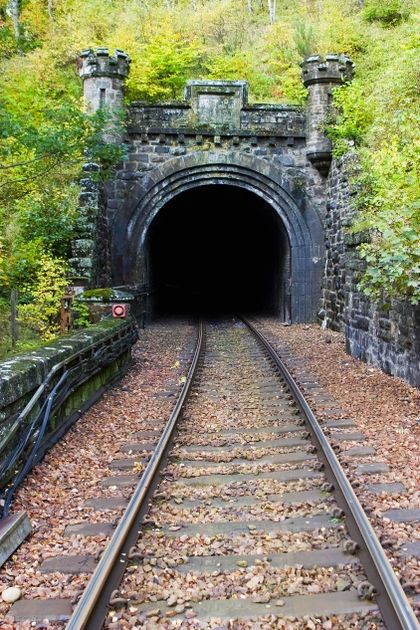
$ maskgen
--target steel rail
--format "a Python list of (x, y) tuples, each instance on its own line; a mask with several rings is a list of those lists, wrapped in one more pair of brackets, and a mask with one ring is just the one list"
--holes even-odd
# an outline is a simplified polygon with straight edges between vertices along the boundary
[(118, 587), (127, 561), (127, 552), (134, 536), (134, 541), (138, 538), (139, 519), (159, 474), (162, 462), (171, 442), (177, 422), (192, 385), (203, 347), (204, 331), (203, 323), (200, 319), (196, 346), (185, 384), (183, 388), (156, 447), (120, 521), (67, 625), (67, 630), (97, 630), (101, 628), (106, 615), (110, 593)]
[(257, 338), (272, 359), (288, 386), (299, 408), (306, 418), (312, 434), (319, 447), (321, 456), (326, 466), (326, 470), (342, 503), (342, 507), (348, 519), (347, 524), (350, 532), (360, 546), (359, 556), (369, 579), (377, 591), (377, 602), (384, 621), (389, 630), (419, 630), (420, 625), (413, 610), (379, 541), (375, 532), (330, 444), (300, 389), (284, 363), (266, 338), (247, 318), (240, 316), (242, 320)]

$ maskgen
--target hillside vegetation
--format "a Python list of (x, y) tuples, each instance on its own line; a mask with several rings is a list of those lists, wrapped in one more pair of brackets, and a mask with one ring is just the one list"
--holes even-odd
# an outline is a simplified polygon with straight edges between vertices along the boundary
[(419, 75), (419, 0), (266, 0), (144, 0), (0, 0), (0, 309), (6, 312), (11, 288), (18, 288), (23, 328), (46, 337), (56, 332), (51, 312), (43, 312), (44, 304), (54, 305), (65, 281), (65, 264), (71, 240), (77, 232), (76, 202), (78, 190), (77, 181), (86, 151), (107, 168), (121, 157), (120, 152), (104, 146), (100, 138), (104, 115), (89, 119), (82, 111), (80, 80), (76, 71), (76, 58), (81, 49), (101, 45), (125, 50), (133, 60), (126, 98), (150, 100), (180, 98), (184, 82), (190, 78), (248, 79), (252, 100), (303, 104), (307, 94), (300, 81), (300, 63), (305, 54), (338, 52), (350, 55), (356, 64), (355, 82), (336, 91), (336, 100), (341, 114), (328, 127), (338, 156), (350, 150), (358, 152), (363, 166), (357, 198), (358, 217), (353, 229), (370, 234), (370, 241), (360, 248), (369, 265), (362, 282), (365, 291), (378, 301), (401, 295), (415, 303), (420, 300), (420, 243), (418, 101)]

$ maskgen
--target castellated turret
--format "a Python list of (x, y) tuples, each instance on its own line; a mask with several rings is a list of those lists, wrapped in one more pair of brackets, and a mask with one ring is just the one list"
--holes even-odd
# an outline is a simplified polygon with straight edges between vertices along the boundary
[(307, 148), (306, 153), (309, 160), (324, 177), (328, 172), (332, 156), (332, 149), (331, 142), (326, 136), (323, 128), (332, 102), (332, 88), (351, 80), (353, 76), (354, 65), (350, 58), (344, 55), (328, 54), (324, 59), (318, 55), (307, 57), (302, 64), (302, 76), (304, 85), (308, 88), (309, 96), (307, 111)]
[(115, 110), (120, 109), (123, 105), (124, 81), (128, 77), (130, 64), (130, 59), (126, 53), (118, 49), (115, 51), (114, 55), (110, 55), (108, 48), (97, 48), (96, 51), (89, 49), (82, 52), (79, 57), (79, 74), (83, 80), (85, 104), (88, 112), (93, 113), (99, 109), (105, 107), (110, 110)]

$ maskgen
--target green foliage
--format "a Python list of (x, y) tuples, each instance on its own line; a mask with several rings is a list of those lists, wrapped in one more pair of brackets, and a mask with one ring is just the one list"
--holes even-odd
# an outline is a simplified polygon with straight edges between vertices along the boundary
[(145, 46), (139, 63), (135, 65), (127, 83), (129, 97), (150, 100), (176, 98), (180, 96), (188, 78), (196, 72), (200, 65), (200, 48), (197, 42), (176, 32), (167, 24), (165, 29), (159, 33)]
[(92, 322), (90, 316), (90, 311), (88, 306), (84, 303), (80, 301), (76, 298), (73, 305), (73, 316), (74, 320), (73, 321), (75, 329), (88, 327)]
[(411, 6), (410, 0), (367, 0), (363, 13), (364, 19), (369, 22), (378, 22), (385, 26), (393, 26), (408, 18), (410, 14)]
[(43, 191), (30, 194), (24, 199), (20, 200), (17, 206), (19, 215), (20, 237), (25, 242), (37, 241), (42, 244), (42, 247), (58, 257), (68, 257), (70, 240), (75, 236), (75, 228), (78, 188), (69, 186), (64, 189), (50, 188)]
[(327, 124), (326, 130), (334, 145), (334, 153), (336, 157), (340, 157), (348, 151), (350, 147), (361, 145), (365, 137), (368, 130), (373, 123), (375, 115), (374, 110), (370, 105), (370, 100), (365, 82), (362, 78), (355, 77), (350, 85), (339, 87), (334, 90), (334, 104), (340, 113), (338, 119), (336, 113), (332, 112), (331, 124)]
[(105, 181), (109, 176), (113, 168), (121, 159), (125, 154), (125, 148), (119, 144), (107, 142), (104, 132), (111, 130), (113, 134), (123, 135), (125, 128), (125, 112), (122, 110), (115, 110), (111, 111), (104, 107), (100, 109), (93, 115), (83, 116), (83, 123), (85, 131), (84, 144), (84, 154), (93, 162), (101, 166), (99, 171), (90, 175), (92, 179), (98, 178)]
[(82, 302), (84, 301), (91, 302), (95, 301), (100, 302), (107, 302), (128, 301), (133, 298), (132, 294), (128, 292), (112, 288), (107, 287), (101, 288), (84, 289), (82, 293), (77, 298)]
[[(104, 143), (103, 132), (111, 124), (115, 127), (122, 126), (121, 114), (111, 121), (109, 112), (101, 110), (94, 116), (88, 116), (83, 112), (80, 94), (80, 83), (74, 71), (74, 57), (69, 63), (52, 55), (49, 48), (40, 48), (24, 55), (16, 55), (2, 61), (0, 83), (0, 294), (6, 300), (12, 286), (18, 289), (23, 320), (20, 327), (21, 338), (31, 340), (38, 335), (48, 338), (55, 333), (52, 312), (56, 307), (56, 298), (45, 294), (45, 280), (55, 282), (56, 290), (61, 285), (52, 273), (52, 265), (64, 273), (62, 259), (69, 258), (71, 241), (77, 233), (77, 203), (79, 190), (78, 181), (86, 154), (103, 167), (99, 173), (106, 178), (110, 168), (122, 157), (123, 149)], [(41, 300), (46, 297), (45, 307), (41, 307)], [(48, 267), (42, 272), (43, 260)]]
[[(21, 240), (14, 248), (12, 253), (4, 254), (0, 259), (0, 277), (2, 281), (1, 288), (8, 291), (11, 288), (19, 288), (25, 296), (28, 287), (33, 285), (36, 274), (39, 264), (39, 259), (43, 252), (42, 245), (39, 239), (26, 241)], [(2, 251), (5, 252), (4, 246)]]
[(11, 332), (11, 323), (10, 306), (7, 300), (3, 298), (0, 298), (0, 361), (4, 360), (12, 355), (32, 350), (40, 346), (41, 344), (39, 335), (20, 322), (19, 329), (19, 339), (15, 346), (12, 345)]
[(206, 75), (209, 79), (222, 80), (236, 80), (239, 78), (246, 80), (253, 86), (253, 94), (254, 98), (264, 100), (264, 96), (270, 91), (272, 83), (270, 77), (264, 75), (257, 71), (251, 57), (238, 52), (231, 55), (222, 54), (209, 59), (205, 65), (207, 71)]
[(83, 299), (95, 299), (95, 298), (99, 300), (108, 301), (112, 299), (114, 292), (112, 288), (97, 288), (95, 289), (85, 289), (82, 295)]
[(418, 123), (420, 116), (420, 104), (418, 96), (419, 35), (415, 20), (394, 27), (393, 31), (388, 31), (386, 53), (380, 36), (371, 42), (369, 59), (362, 59), (357, 78), (349, 85), (335, 90), (335, 102), (340, 112), (338, 118), (329, 128), (329, 133), (334, 142), (336, 155), (343, 155), (351, 145), (355, 147), (361, 164), (360, 172), (355, 181), (358, 192), (356, 199), (357, 217), (351, 229), (355, 234), (371, 233), (371, 240), (358, 248), (367, 265), (359, 286), (373, 299), (380, 301), (400, 296), (408, 298), (412, 303), (420, 302), (420, 277), (419, 256), (420, 248), (419, 187), (420, 155), (418, 137)]
[(293, 36), (297, 51), (302, 58), (311, 55), (316, 49), (316, 43), (314, 29), (312, 24), (301, 21), (296, 21), (294, 28), (294, 36)]
[(420, 202), (420, 188), (418, 176), (420, 164), (419, 152), (415, 147), (412, 136), (416, 127), (414, 118), (409, 125), (406, 120), (407, 136), (395, 134), (375, 153), (363, 149), (359, 154), (366, 174), (358, 177), (358, 183), (360, 190), (358, 197), (359, 212), (352, 228), (352, 232), (361, 233), (367, 230), (372, 236), (369, 242), (359, 246), (360, 255), (367, 261), (367, 267), (360, 283), (361, 288), (373, 299), (379, 301), (405, 296), (414, 304), (420, 303)]
[[(298, 49), (299, 43), (296, 34), (297, 23), (287, 28), (285, 24), (279, 22), (273, 26), (271, 32), (267, 34), (264, 43), (265, 55), (264, 59), (265, 67), (268, 71), (269, 83), (266, 92), (270, 94), (270, 100), (276, 102), (286, 102), (292, 104), (303, 104), (307, 96), (307, 92), (302, 83), (300, 65), (302, 57)], [(308, 28), (305, 24), (304, 28), (306, 33)], [(260, 100), (267, 100), (267, 98), (263, 98)]]
[(125, 49), (133, 59), (126, 98), (152, 100), (181, 98), (185, 81), (191, 78), (248, 79), (251, 100), (303, 104), (307, 95), (300, 78), (301, 57), (311, 53), (341, 52), (350, 55), (356, 63), (357, 74), (353, 83), (335, 91), (335, 102), (340, 114), (329, 122), (328, 129), (337, 157), (351, 149), (357, 152), (366, 176), (358, 181), (358, 217), (353, 229), (371, 233), (373, 238), (360, 249), (368, 264), (361, 286), (376, 300), (384, 294), (409, 296), (412, 301), (417, 300), (415, 250), (417, 245), (412, 232), (418, 230), (417, 185), (418, 153), (418, 0), (365, 0), (364, 9), (357, 0), (277, 0), (276, 22), (270, 23), (267, 3), (241, 0), (162, 1), (114, 0), (24, 0), (20, 3), (19, 36), (6, 9), (7, 0), (0, 0), (0, 299), (13, 286), (19, 286), (22, 301), (33, 302), (39, 261), (43, 255), (55, 260), (68, 257), (70, 242), (77, 230), (75, 211), (81, 165), (87, 156), (102, 165), (102, 178), (122, 156), (122, 148), (103, 143), (103, 130), (124, 125), (121, 113), (112, 118), (105, 109), (92, 118), (83, 113), (80, 81), (75, 68), (78, 51), (98, 45)]
[(34, 279), (32, 285), (27, 287), (27, 291), (31, 294), (32, 300), (26, 304), (20, 305), (19, 310), (19, 317), (22, 322), (31, 328), (41, 336), (41, 338), (47, 341), (54, 338), (59, 333), (59, 326), (58, 317), (61, 299), (64, 293), (68, 283), (66, 276), (66, 270), (65, 261), (60, 259), (54, 258), (45, 252), (39, 257)]
[(393, 298), (407, 297), (412, 304), (420, 304), (420, 205), (413, 207), (399, 207), (397, 211), (391, 214), (383, 211), (376, 213), (374, 221), (363, 221), (364, 225), (374, 225), (375, 229), (370, 242), (362, 244), (359, 249), (361, 256), (367, 263), (367, 267), (360, 282), (360, 288), (376, 302), (388, 302)]

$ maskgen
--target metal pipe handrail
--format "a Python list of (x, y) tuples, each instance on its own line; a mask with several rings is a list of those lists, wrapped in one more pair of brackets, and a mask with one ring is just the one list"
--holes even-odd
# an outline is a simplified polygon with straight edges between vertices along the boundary
[(196, 347), (186, 380), (179, 397), (150, 460), (149, 461), (132, 496), (124, 514), (118, 525), (93, 574), (67, 626), (67, 630), (77, 630), (88, 629), (97, 630), (99, 618), (103, 613), (97, 613), (99, 616), (95, 623), (94, 616), (113, 568), (119, 562), (126, 540), (136, 524), (138, 515), (146, 500), (150, 489), (154, 482), (165, 453), (169, 445), (182, 409), (191, 387), (203, 346), (204, 331), (202, 322), (200, 320)]
[[(18, 427), (21, 422), (32, 410), (53, 377), (59, 370), (63, 368), (80, 356), (93, 349), (100, 344), (109, 340), (115, 335), (115, 330), (106, 335), (102, 338), (92, 343), (61, 361), (53, 366), (28, 402), (18, 416), (10, 429), (10, 433), (14, 431), (15, 427)], [(7, 437), (0, 445), (0, 453), (9, 441)]]
[[(4, 498), (1, 513), (3, 518), (7, 516), (14, 494), (22, 481), (43, 455), (71, 425), (77, 419), (74, 414), (57, 428), (47, 433), (50, 419), (76, 389), (101, 370), (104, 365), (112, 362), (119, 355), (114, 352), (117, 344), (119, 349), (128, 347), (126, 341), (131, 342), (135, 333), (134, 321), (125, 331), (112, 331), (101, 338), (67, 357), (52, 368), (15, 421), (1, 445), (0, 453), (5, 450), (10, 442), (15, 439), (18, 432), (17, 441), (5, 457), (0, 467), (0, 479), (2, 479), (2, 494)], [(44, 394), (48, 394), (42, 403), (40, 409), (30, 422), (26, 423), (24, 421)], [(50, 382), (64, 369), (53, 388), (49, 392)], [(87, 353), (87, 358), (81, 358)]]

